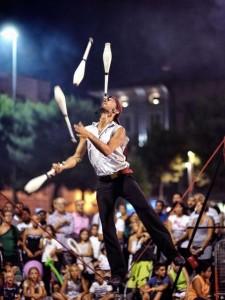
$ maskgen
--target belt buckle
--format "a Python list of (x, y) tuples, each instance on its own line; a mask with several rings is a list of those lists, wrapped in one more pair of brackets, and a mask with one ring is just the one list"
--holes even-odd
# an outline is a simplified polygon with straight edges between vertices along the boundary
[(111, 179), (113, 179), (117, 178), (119, 174), (118, 173), (117, 171), (116, 173), (114, 173), (110, 175)]

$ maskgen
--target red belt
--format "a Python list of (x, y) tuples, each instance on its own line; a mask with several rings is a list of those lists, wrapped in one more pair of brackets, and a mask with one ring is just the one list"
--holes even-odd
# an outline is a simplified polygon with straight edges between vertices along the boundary
[(119, 171), (109, 175), (103, 176), (99, 176), (99, 179), (106, 180), (118, 178), (121, 175), (127, 175), (132, 174), (134, 173), (132, 169), (127, 167), (127, 168), (120, 170)]

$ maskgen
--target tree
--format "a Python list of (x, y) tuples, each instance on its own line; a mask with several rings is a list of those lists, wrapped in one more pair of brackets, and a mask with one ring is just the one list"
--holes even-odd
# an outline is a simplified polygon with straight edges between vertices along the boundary
[[(7, 96), (2, 95), (0, 98), (0, 155), (1, 159), (0, 163), (1, 167), (0, 180), (1, 186), (8, 185), (13, 185), (14, 188), (22, 188), (26, 182), (33, 177), (41, 174), (48, 170), (53, 162), (61, 161), (73, 153), (75, 147), (70, 141), (66, 126), (62, 116), (54, 100), (50, 101), (48, 104), (39, 102), (35, 103), (30, 101), (19, 101), (15, 102)], [(73, 97), (68, 97), (68, 111), (70, 112), (71, 120), (77, 122), (81, 120), (85, 123), (89, 123), (93, 119), (96, 108), (91, 101), (74, 99)], [(70, 172), (69, 171), (55, 179), (56, 183), (62, 182), (72, 186), (78, 186), (81, 182), (80, 178), (83, 178), (83, 187), (93, 187), (94, 182), (93, 173), (90, 168), (85, 162), (84, 165)]]

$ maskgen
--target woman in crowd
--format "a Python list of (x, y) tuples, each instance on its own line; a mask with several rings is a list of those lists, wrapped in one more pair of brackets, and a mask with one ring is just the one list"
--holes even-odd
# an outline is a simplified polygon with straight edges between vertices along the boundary
[(189, 287), (188, 288), (187, 293), (186, 300), (205, 300), (209, 299), (210, 293), (210, 279), (212, 272), (211, 267), (209, 264), (205, 263), (206, 264), (200, 264), (199, 268), (198, 269), (198, 274), (193, 278)]
[(40, 218), (36, 215), (33, 215), (31, 220), (32, 226), (33, 227), (30, 227), (26, 228), (23, 234), (23, 242), (24, 258), (24, 262), (35, 259), (36, 260), (41, 261), (42, 250), (40, 247), (40, 241), (43, 235), (43, 231), (39, 225)]
[(0, 226), (0, 243), (1, 247), (2, 255), (4, 262), (10, 262), (14, 265), (19, 265), (20, 263), (18, 252), (19, 233), (16, 227), (12, 225), (12, 222), (13, 216), (11, 211), (3, 211), (3, 218), (2, 223)]
[[(212, 246), (211, 242), (213, 234), (213, 227), (212, 229), (213, 223), (211, 217), (207, 216), (207, 212), (205, 211), (202, 216), (197, 230), (192, 243), (190, 250), (192, 255), (197, 256), (199, 261), (200, 260), (210, 260), (212, 256)], [(197, 216), (200, 212), (203, 204), (202, 201), (198, 201), (196, 205), (195, 210)], [(191, 223), (191, 227), (194, 227), (196, 223), (197, 219), (198, 218), (194, 218)], [(193, 228), (189, 228), (191, 229), (188, 229), (188, 234), (190, 240), (192, 234)]]
[[(93, 268), (94, 270), (93, 262), (92, 264), (93, 256), (93, 251), (91, 243), (89, 237), (89, 231), (85, 228), (81, 230), (79, 236), (79, 241), (77, 244), (79, 252), (79, 255), (81, 259), (78, 260), (78, 266), (83, 270), (84, 270), (89, 279), (93, 279), (94, 275)], [(88, 266), (92, 267), (90, 268), (86, 267)]]
[(187, 233), (187, 229), (189, 222), (189, 218), (190, 217), (185, 214), (185, 207), (183, 203), (179, 202), (175, 202), (173, 205), (172, 209), (173, 213), (169, 216), (167, 225), (172, 237), (175, 246), (177, 246), (182, 254), (186, 254), (182, 251), (185, 247), (185, 241), (188, 237)]

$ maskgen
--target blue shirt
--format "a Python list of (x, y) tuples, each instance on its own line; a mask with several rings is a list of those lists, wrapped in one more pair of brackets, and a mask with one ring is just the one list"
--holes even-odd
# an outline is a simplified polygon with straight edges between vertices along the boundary
[(168, 276), (166, 276), (163, 278), (159, 278), (156, 276), (154, 276), (150, 278), (148, 282), (148, 284), (150, 287), (154, 287), (162, 285), (170, 284), (170, 280)]

